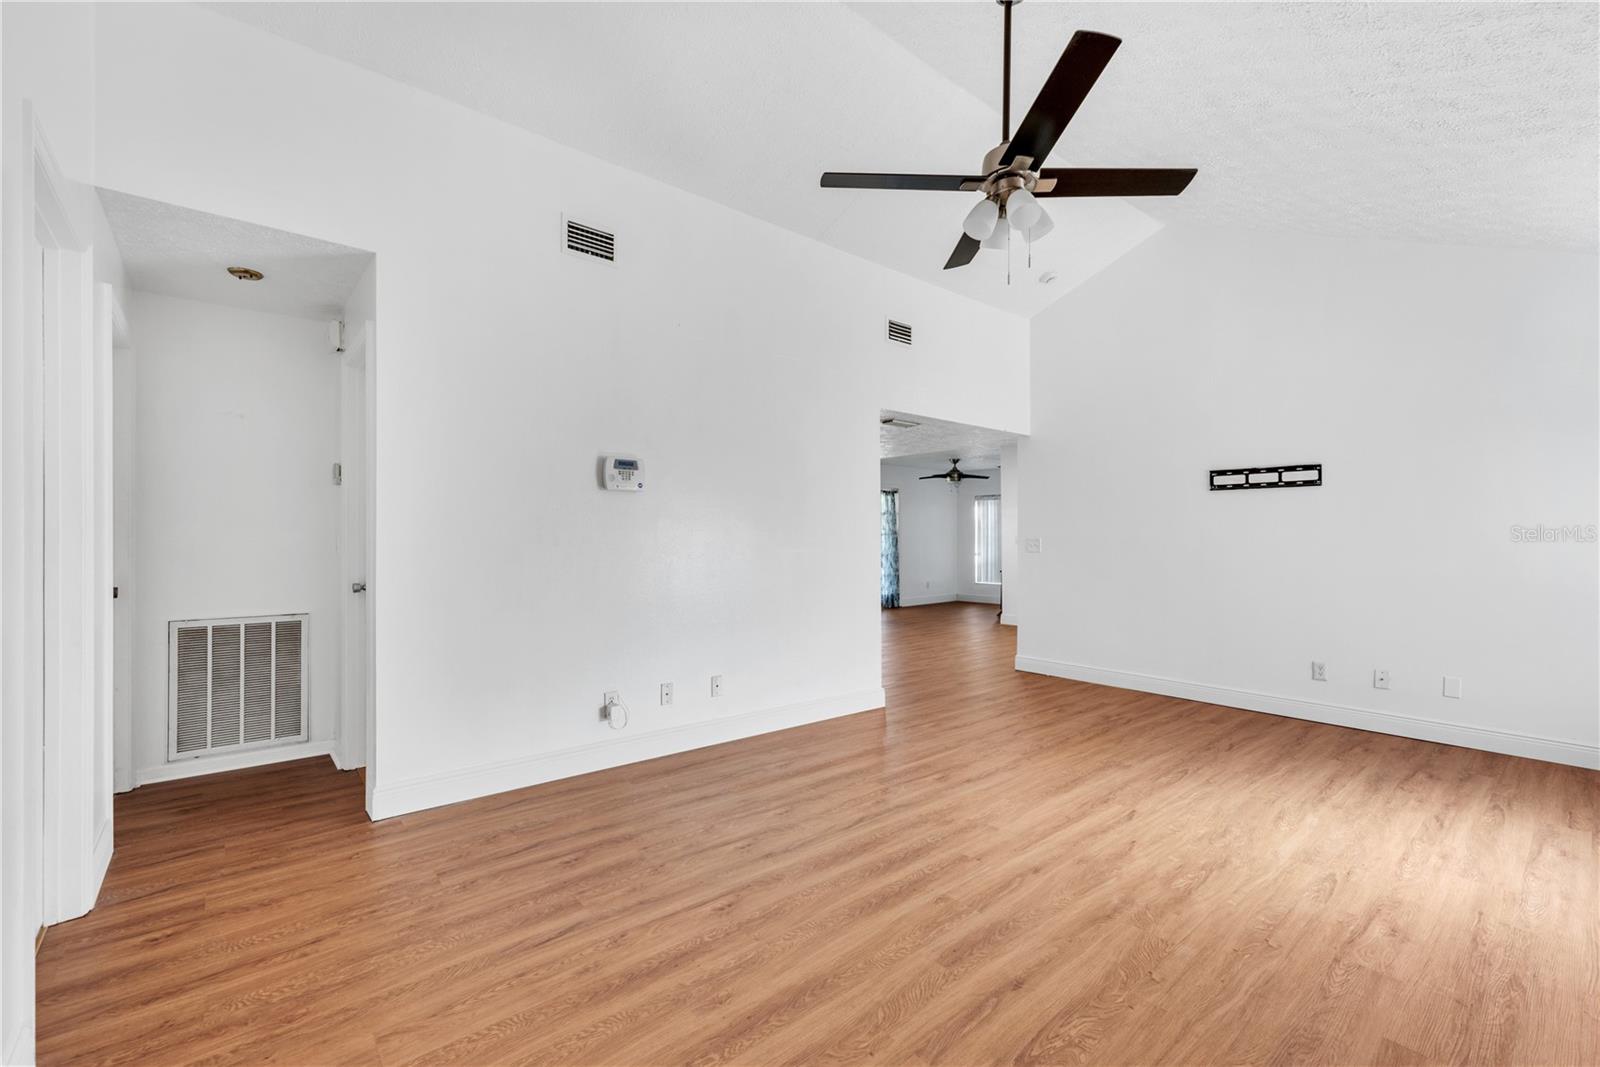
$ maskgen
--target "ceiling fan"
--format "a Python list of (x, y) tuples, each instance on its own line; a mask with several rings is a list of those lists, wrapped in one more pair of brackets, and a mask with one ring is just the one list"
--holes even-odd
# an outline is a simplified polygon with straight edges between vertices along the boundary
[(959, 458), (951, 458), (952, 467), (948, 472), (918, 477), (918, 480), (944, 480), (957, 485), (964, 480), (989, 480), (990, 476), (971, 474), (960, 471), (958, 466)]
[(825, 172), (821, 177), (822, 188), (978, 191), (984, 196), (965, 218), (962, 235), (943, 269), (966, 266), (981, 248), (1007, 248), (1011, 229), (1019, 230), (1030, 240), (1045, 236), (1054, 225), (1037, 198), (1072, 197), (1178, 195), (1198, 172), (1194, 169), (1104, 168), (1042, 168), (1043, 163), (1122, 41), (1117, 37), (1086, 31), (1075, 32), (1013, 137), (1010, 126), (1011, 16), (1015, 0), (996, 0), (1004, 8), (1004, 60), (1002, 76), (1002, 141), (985, 155), (979, 175)]

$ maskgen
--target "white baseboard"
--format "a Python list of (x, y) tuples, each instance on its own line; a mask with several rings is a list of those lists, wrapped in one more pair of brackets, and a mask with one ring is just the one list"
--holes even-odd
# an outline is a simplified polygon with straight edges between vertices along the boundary
[(1018, 624), (1015, 614), (1003, 611), (1000, 617), (1000, 621), (1002, 625), (1015, 626)]
[(106, 820), (95, 843), (92, 855), (91, 880), (88, 904), (91, 909), (98, 903), (98, 896), (107, 874), (114, 850), (113, 821)]
[(902, 597), (900, 607), (906, 607), (927, 606), (932, 604), (953, 603), (959, 602), (992, 604), (998, 606), (1001, 602), (999, 597), (982, 594), (931, 594), (926, 596)]
[[(18, 1031), (6, 1048), (3, 1061), (4, 1067), (31, 1067), (35, 1062), (35, 1040), (34, 1021), (31, 1017), (19, 1027)], [(27, 946), (29, 958), (28, 967), (32, 967), (32, 943)], [(34, 1006), (30, 1003), (27, 1007), (31, 1015)]]
[(547, 782), (880, 708), (886, 703), (883, 688), (875, 688), (816, 700), (616, 738), (548, 753), (403, 780), (390, 785), (380, 779), (372, 795), (369, 811), (374, 821)]
[(1310, 701), (1231, 688), (1207, 685), (1133, 672), (1106, 669), (1019, 655), (1014, 662), (1017, 670), (1253, 711), (1587, 768), (1600, 769), (1600, 746), (1413, 716)]
[(335, 741), (307, 741), (218, 756), (205, 756), (141, 769), (136, 772), (136, 782), (139, 786), (319, 756), (332, 756)]
[(361, 758), (352, 758), (345, 752), (343, 746), (335, 742), (329, 755), (337, 768), (342, 771), (352, 771), (365, 766), (365, 760)]

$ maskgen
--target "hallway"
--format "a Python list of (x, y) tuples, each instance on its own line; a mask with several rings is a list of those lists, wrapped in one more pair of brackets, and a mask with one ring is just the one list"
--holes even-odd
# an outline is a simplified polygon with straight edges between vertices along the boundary
[(491, 1063), (652, 1064), (1317, 1062), (1322, 1063), (1579, 1063), (1599, 1058), (1595, 875), (1600, 777), (1594, 772), (1014, 672), (1015, 637), (987, 605), (948, 604), (883, 613), (886, 711), (870, 712), (373, 824), (362, 814), (360, 781), (321, 759), (146, 787), (117, 799), (118, 848), (96, 911), (50, 931), (38, 961), (40, 1063)]

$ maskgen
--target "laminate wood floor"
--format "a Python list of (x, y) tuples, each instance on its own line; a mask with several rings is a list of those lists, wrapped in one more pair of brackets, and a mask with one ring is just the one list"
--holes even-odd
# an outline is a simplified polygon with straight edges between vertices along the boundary
[(1600, 1063), (1600, 773), (1013, 672), (1014, 636), (983, 606), (941, 605), (884, 614), (890, 708), (375, 824), (364, 819), (359, 779), (318, 760), (147, 787), (117, 799), (118, 848), (97, 910), (51, 931), (38, 962), (40, 1063), (903, 1064)]

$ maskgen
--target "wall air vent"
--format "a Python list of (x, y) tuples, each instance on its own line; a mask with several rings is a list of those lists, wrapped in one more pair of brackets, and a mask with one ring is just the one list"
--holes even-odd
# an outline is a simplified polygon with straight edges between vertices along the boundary
[(887, 337), (889, 341), (909, 346), (913, 344), (913, 331), (911, 325), (890, 319), (887, 323)]
[(302, 615), (175, 621), (169, 627), (169, 761), (307, 739), (306, 662), (308, 616)]
[(599, 228), (575, 221), (569, 218), (563, 218), (564, 249), (573, 254), (608, 262), (615, 262), (615, 235)]

